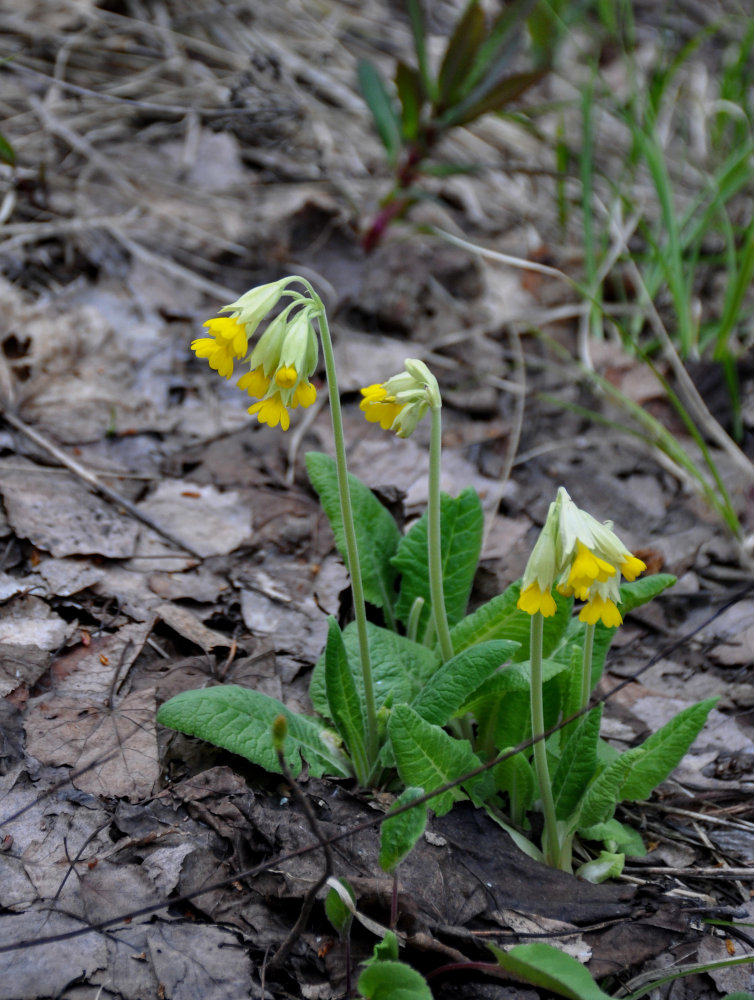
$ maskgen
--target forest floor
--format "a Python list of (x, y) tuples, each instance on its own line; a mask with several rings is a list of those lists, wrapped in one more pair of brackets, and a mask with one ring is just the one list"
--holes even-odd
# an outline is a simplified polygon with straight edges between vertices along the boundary
[[(620, 428), (626, 417), (595, 390), (577, 361), (585, 307), (566, 284), (480, 256), (413, 227), (421, 222), (517, 257), (544, 261), (578, 278), (583, 262), (578, 213), (559, 221), (552, 146), (541, 139), (558, 124), (542, 116), (539, 136), (513, 120), (489, 117), (447, 142), (446, 157), (480, 165), (478, 173), (431, 181), (434, 195), (366, 257), (358, 237), (390, 181), (355, 78), (360, 57), (391, 67), (397, 54), (409, 57), (409, 31), (399, 3), (295, 0), (264, 4), (0, 0), (0, 131), (15, 149), (18, 164), (0, 168), (0, 403), (0, 999), (327, 998), (344, 995), (345, 955), (318, 903), (282, 969), (266, 969), (323, 864), (319, 850), (279, 859), (312, 843), (312, 833), (285, 783), (233, 756), (156, 726), (157, 705), (180, 691), (225, 682), (251, 686), (307, 712), (310, 672), (325, 643), (327, 613), (339, 615), (347, 575), (303, 466), (305, 452), (334, 448), (328, 408), (317, 404), (284, 433), (255, 423), (237, 392), (188, 351), (203, 322), (248, 288), (293, 272), (309, 278), (323, 295), (333, 327), (351, 470), (410, 520), (426, 505), (427, 431), (403, 441), (362, 420), (358, 389), (401, 370), (405, 356), (423, 357), (437, 374), (444, 399), (444, 491), (476, 487), (485, 509), (485, 540), (472, 600), (480, 604), (518, 578), (559, 484), (598, 519), (608, 519), (651, 569), (677, 575), (677, 586), (628, 618), (613, 646), (600, 693), (645, 670), (607, 701), (603, 734), (619, 748), (631, 747), (685, 706), (713, 694), (721, 698), (689, 755), (650, 801), (621, 810), (650, 848), (616, 880), (597, 887), (529, 861), (485, 816), (463, 806), (432, 822), (427, 836), (400, 869), (399, 928), (406, 936), (405, 958), (429, 977), (435, 997), (537, 1000), (547, 994), (500, 977), (432, 970), (489, 956), (483, 942), (557, 941), (614, 991), (653, 969), (747, 954), (754, 942), (745, 930), (717, 932), (704, 917), (754, 921), (749, 868), (754, 858), (754, 596), (740, 543), (657, 451)], [(610, 339), (590, 345), (593, 368), (663, 422), (683, 447), (694, 448), (653, 373)], [(335, 871), (355, 887), (359, 909), (381, 923), (388, 921), (392, 881), (377, 866), (374, 827), (339, 841)], [(301, 780), (324, 834), (346, 833), (389, 803), (342, 782)], [(661, 995), (712, 1000), (753, 985), (750, 965), (682, 979)], [(577, 46), (529, 100), (578, 108)], [(715, 458), (748, 533), (754, 528), (754, 489), (739, 465), (718, 451)], [(709, 408), (724, 422), (726, 397), (713, 368), (699, 364), (695, 376)], [(745, 452), (754, 459), (750, 375), (744, 374)], [(434, 4), (432, 31), (446, 35), (460, 5)], [(355, 925), (353, 964), (370, 955), (376, 937)], [(638, 35), (649, 56), (658, 34), (649, 20)], [(603, 169), (620, 153), (605, 142)]]

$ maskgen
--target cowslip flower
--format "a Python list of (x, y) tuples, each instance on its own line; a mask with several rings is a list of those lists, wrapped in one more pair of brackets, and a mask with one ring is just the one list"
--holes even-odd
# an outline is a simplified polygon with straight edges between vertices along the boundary
[(532, 615), (540, 612), (545, 618), (555, 614), (556, 606), (552, 593), (553, 585), (563, 596), (574, 596), (585, 603), (579, 614), (580, 621), (593, 625), (600, 621), (609, 628), (623, 623), (617, 606), (620, 602), (619, 586), (621, 574), (632, 582), (647, 566), (629, 551), (614, 532), (610, 523), (600, 523), (573, 502), (565, 489), (561, 487), (549, 509), (547, 519), (526, 567), (517, 607)]
[[(248, 370), (238, 379), (237, 386), (255, 401), (247, 410), (262, 423), (287, 430), (290, 425), (289, 409), (312, 406), (316, 398), (316, 390), (310, 381), (318, 363), (318, 340), (312, 324), (319, 306), (311, 299), (287, 287), (298, 279), (289, 277), (250, 290), (221, 310), (232, 315), (213, 318), (204, 324), (211, 336), (197, 339), (190, 344), (197, 356), (208, 360), (211, 367), (224, 377), (231, 378), (236, 360), (248, 366)], [(293, 300), (271, 321), (249, 353), (249, 342), (260, 324), (285, 295)]]
[(399, 437), (406, 438), (412, 434), (419, 422), (430, 408), (440, 408), (441, 398), (437, 381), (426, 365), (418, 359), (405, 359), (403, 371), (393, 376), (384, 383), (371, 385), (360, 390), (363, 397), (360, 406), (368, 422), (379, 422), (383, 430), (394, 430)]

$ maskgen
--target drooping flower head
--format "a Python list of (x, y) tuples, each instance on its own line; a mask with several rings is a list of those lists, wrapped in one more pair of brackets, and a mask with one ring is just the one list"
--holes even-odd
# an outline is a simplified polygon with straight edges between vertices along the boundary
[[(289, 410), (312, 405), (316, 398), (316, 390), (309, 380), (316, 369), (318, 358), (318, 342), (313, 323), (321, 304), (304, 294), (290, 289), (290, 284), (299, 280), (294, 276), (254, 288), (220, 310), (232, 314), (207, 321), (204, 325), (209, 329), (211, 336), (194, 340), (191, 345), (197, 356), (207, 359), (211, 367), (229, 379), (233, 373), (235, 360), (248, 365), (248, 370), (238, 379), (237, 386), (256, 401), (248, 410), (261, 422), (287, 430), (290, 424)], [(249, 354), (249, 342), (260, 324), (283, 297), (292, 299), (270, 323)]]
[(619, 585), (621, 574), (632, 582), (647, 566), (629, 551), (613, 531), (611, 522), (601, 523), (573, 503), (565, 488), (561, 487), (554, 502), (550, 506), (545, 524), (528, 561), (517, 606), (532, 615), (538, 612), (547, 617), (555, 614), (556, 605), (551, 591), (556, 584), (558, 592), (586, 602), (579, 615), (580, 620), (589, 624), (599, 621), (610, 628), (621, 624), (622, 618), (617, 606), (620, 601)]
[(393, 430), (400, 437), (406, 438), (412, 434), (419, 422), (430, 408), (440, 408), (441, 398), (437, 381), (424, 362), (417, 359), (405, 359), (403, 371), (393, 376), (384, 383), (371, 385), (361, 390), (363, 398), (359, 406), (369, 422), (379, 423), (383, 430)]

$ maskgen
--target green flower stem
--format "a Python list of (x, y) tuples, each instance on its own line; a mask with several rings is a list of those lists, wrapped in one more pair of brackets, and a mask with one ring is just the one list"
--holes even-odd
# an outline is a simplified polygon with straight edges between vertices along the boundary
[(315, 301), (320, 303), (318, 316), (327, 380), (335, 447), (336, 466), (341, 510), (352, 591), (355, 618), (357, 629), (366, 713), (366, 748), (370, 768), (375, 765), (379, 749), (377, 715), (368, 639), (365, 602), (348, 479), (344, 432), (332, 341), (324, 305), (308, 283), (304, 282), (308, 287)]
[(543, 632), (544, 617), (538, 612), (531, 617), (530, 645), (531, 671), (531, 690), (530, 695), (532, 727), (532, 736), (536, 741), (534, 745), (534, 761), (545, 821), (544, 840), (543, 844), (546, 861), (554, 867), (560, 867), (560, 851), (554, 802), (547, 760), (545, 740), (536, 738), (544, 733), (543, 682), (542, 664)]
[(428, 560), (430, 593), (433, 616), (443, 662), (450, 660), (454, 653), (445, 606), (442, 561), (440, 480), (441, 466), (442, 438), (441, 406), (431, 406), (431, 431), (428, 496)]
[(595, 625), (587, 625), (585, 632), (582, 666), (581, 685), (581, 689), (579, 707), (582, 710), (586, 708), (589, 702), (591, 690), (593, 648), (595, 629)]

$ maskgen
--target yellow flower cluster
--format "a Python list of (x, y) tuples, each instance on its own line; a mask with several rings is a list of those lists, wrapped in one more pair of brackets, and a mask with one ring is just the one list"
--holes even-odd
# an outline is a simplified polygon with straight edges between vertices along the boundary
[[(236, 360), (248, 366), (249, 370), (238, 379), (237, 387), (257, 401), (247, 411), (261, 422), (287, 430), (290, 425), (289, 410), (311, 406), (316, 398), (316, 390), (309, 380), (316, 368), (318, 357), (317, 337), (312, 324), (314, 305), (310, 299), (299, 293), (288, 290), (288, 284), (297, 279), (285, 278), (280, 281), (254, 288), (223, 309), (232, 315), (213, 318), (204, 323), (211, 335), (193, 340), (191, 347), (197, 357), (206, 359), (213, 370), (223, 377), (231, 378)], [(293, 300), (269, 324), (250, 354), (249, 343), (259, 325), (284, 295)]]
[(368, 422), (380, 424), (382, 430), (393, 430), (400, 437), (409, 437), (429, 408), (441, 407), (441, 397), (436, 379), (424, 363), (417, 359), (405, 359), (404, 370), (381, 384), (373, 384), (360, 390), (363, 398), (359, 406)]
[(539, 613), (548, 618), (557, 612), (551, 588), (556, 585), (559, 593), (586, 602), (579, 615), (581, 621), (594, 626), (600, 620), (606, 627), (616, 627), (623, 622), (617, 605), (620, 601), (619, 588), (621, 574), (630, 582), (646, 569), (644, 562), (632, 555), (613, 531), (610, 524), (602, 524), (575, 505), (563, 487), (550, 507), (547, 519), (527, 565), (517, 607), (531, 615)]

